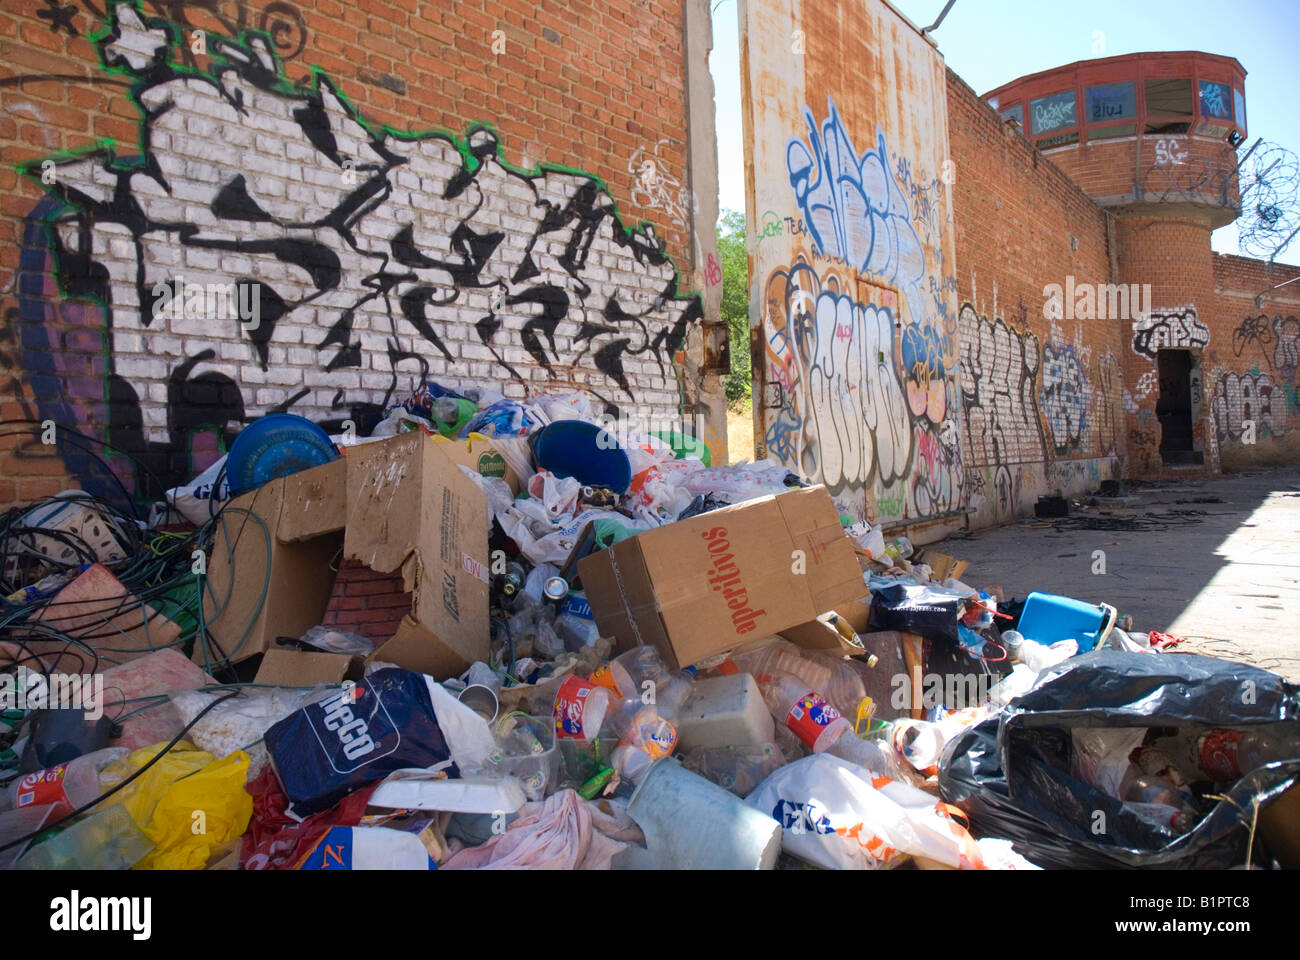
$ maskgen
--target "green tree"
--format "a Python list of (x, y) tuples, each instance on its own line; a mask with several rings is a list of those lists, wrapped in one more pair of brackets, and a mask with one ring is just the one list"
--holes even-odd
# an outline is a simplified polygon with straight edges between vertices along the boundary
[(729, 403), (751, 396), (751, 366), (749, 340), (748, 297), (748, 268), (746, 248), (746, 223), (744, 213), (725, 209), (717, 225), (717, 244), (723, 279), (723, 290), (721, 300), (721, 317), (728, 324), (731, 364), (731, 372), (725, 379), (725, 391)]

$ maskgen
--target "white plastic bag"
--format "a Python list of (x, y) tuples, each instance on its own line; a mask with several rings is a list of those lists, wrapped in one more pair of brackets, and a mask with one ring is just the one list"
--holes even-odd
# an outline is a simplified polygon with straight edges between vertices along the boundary
[(590, 399), (586, 394), (579, 392), (536, 396), (522, 403), (532, 420), (542, 424), (548, 424), (560, 420), (582, 420), (596, 425), (598, 420)]
[(210, 520), (230, 498), (228, 478), (223, 473), (227, 457), (223, 455), (188, 483), (168, 490), (165, 495), (168, 505), (192, 524), (201, 525)]
[(582, 490), (582, 484), (574, 477), (560, 478), (546, 470), (540, 470), (528, 481), (527, 490), (532, 498), (540, 500), (545, 505), (547, 517), (558, 521), (573, 514)]
[(1073, 751), (1072, 775), (1092, 785), (1113, 798), (1123, 800), (1122, 782), (1130, 765), (1129, 754), (1143, 743), (1148, 728), (1098, 728), (1076, 727), (1072, 729)]
[[(398, 406), (389, 410), (384, 419), (379, 422), (370, 433), (370, 439), (389, 438), (411, 430), (412, 426), (402, 424), (418, 424), (432, 433), (438, 433), (436, 425), (428, 419), (410, 412), (403, 407)], [(353, 445), (357, 442), (353, 439), (349, 445)]]
[(732, 503), (772, 494), (788, 492), (784, 482), (789, 471), (787, 467), (768, 458), (751, 464), (738, 464), (700, 469), (689, 474), (684, 485), (693, 494), (714, 493)]
[(322, 625), (310, 628), (299, 640), (319, 650), (332, 653), (357, 656), (367, 656), (374, 651), (374, 645), (365, 637), (359, 634), (343, 631)]
[(495, 749), (496, 743), (488, 723), (485, 719), (431, 678), (425, 678), (438, 727), (442, 732), (452, 759), (463, 772), (478, 770), (486, 766), (488, 759)]
[(879, 562), (887, 562), (885, 539), (881, 530), (878, 526), (874, 527), (863, 521), (859, 521), (846, 529), (847, 535), (856, 542), (861, 549), (865, 551), (870, 559)]
[(529, 437), (487, 437), (494, 451), (498, 453), (517, 477), (521, 485), (525, 488), (535, 471), (531, 461)]
[(986, 867), (980, 848), (966, 828), (951, 818), (953, 810), (924, 791), (880, 775), (825, 752), (806, 757), (781, 768), (764, 780), (745, 801), (752, 807), (782, 823), (784, 852), (828, 869), (868, 869), (893, 867), (910, 855), (928, 858), (948, 866), (969, 869)]
[(514, 495), (506, 481), (500, 478), (484, 476), (462, 464), (460, 468), (479, 488), (487, 497), (490, 510), (494, 517), (507, 511), (514, 502)]
[[(515, 540), (524, 556), (534, 564), (546, 562), (561, 564), (567, 559), (587, 523), (599, 519), (611, 519), (628, 528), (638, 530), (647, 529), (654, 525), (641, 518), (635, 520), (615, 511), (599, 509), (584, 510), (543, 536), (535, 538), (528, 534), (520, 536), (519, 531), (522, 524), (512, 526), (502, 523), (505, 532)], [(517, 510), (528, 501), (517, 501), (512, 511)]]

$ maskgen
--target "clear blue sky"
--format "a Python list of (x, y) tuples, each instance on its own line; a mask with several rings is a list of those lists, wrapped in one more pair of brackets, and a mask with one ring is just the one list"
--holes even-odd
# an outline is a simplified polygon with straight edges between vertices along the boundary
[[(1260, 137), (1300, 153), (1300, 0), (1089, 0), (1083, 3), (1060, 0), (958, 0), (933, 36), (947, 64), (981, 95), (1019, 76), (1093, 57), (1094, 31), (1103, 31), (1106, 56), (1161, 50), (1195, 50), (1236, 57), (1246, 70), (1248, 145)], [(740, 101), (737, 0), (713, 0), (714, 49), (710, 63), (715, 82), (721, 207), (744, 211), (743, 138)], [(894, 0), (894, 6), (919, 27), (929, 26), (941, 11), (946, 0)], [(1236, 227), (1229, 225), (1213, 233), (1213, 247), (1220, 252), (1237, 253)], [(1297, 239), (1281, 255), (1284, 262), (1300, 262), (1300, 243)], [(805, 3), (863, 2), (859, 0), (801, 0)]]

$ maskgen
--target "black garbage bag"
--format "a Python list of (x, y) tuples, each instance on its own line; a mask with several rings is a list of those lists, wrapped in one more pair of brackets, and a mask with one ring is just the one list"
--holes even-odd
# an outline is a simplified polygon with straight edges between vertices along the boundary
[(874, 631), (901, 631), (913, 633), (933, 641), (945, 641), (959, 646), (958, 622), (965, 611), (965, 597), (927, 585), (898, 582), (882, 585), (873, 582), (869, 585), (871, 596), (869, 626)]
[[(1190, 654), (1144, 654), (1102, 650), (1072, 658), (1046, 671), (1038, 685), (998, 714), (961, 733), (949, 743), (940, 762), (939, 783), (943, 799), (966, 812), (977, 835), (1012, 839), (1016, 852), (1044, 868), (1227, 868), (1245, 863), (1254, 803), (1265, 806), (1300, 779), (1300, 760), (1272, 763), (1245, 773), (1190, 833), (1177, 837), (1136, 817), (1120, 802), (1070, 774), (1073, 727), (1238, 727), (1300, 720), (1300, 687), (1270, 672), (1238, 663)], [(1106, 828), (1095, 834), (1099, 810)]]

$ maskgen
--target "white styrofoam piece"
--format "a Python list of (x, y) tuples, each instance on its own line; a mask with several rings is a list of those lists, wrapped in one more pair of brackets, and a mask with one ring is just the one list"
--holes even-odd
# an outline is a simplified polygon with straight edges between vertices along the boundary
[(679, 726), (679, 741), (682, 749), (697, 749), (710, 747), (770, 742), (774, 735), (774, 721), (763, 700), (755, 680), (750, 673), (737, 673), (697, 681), (691, 696), (683, 709)]

